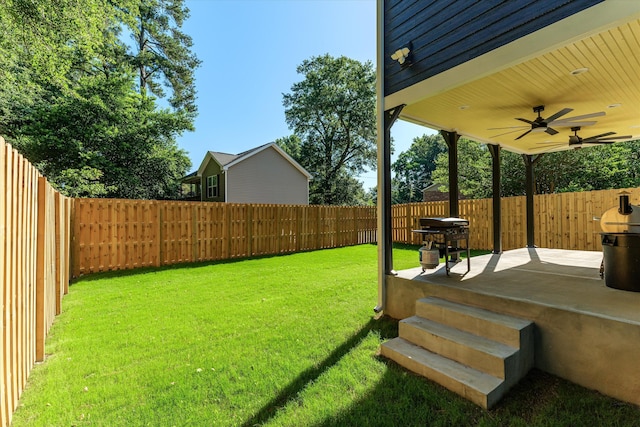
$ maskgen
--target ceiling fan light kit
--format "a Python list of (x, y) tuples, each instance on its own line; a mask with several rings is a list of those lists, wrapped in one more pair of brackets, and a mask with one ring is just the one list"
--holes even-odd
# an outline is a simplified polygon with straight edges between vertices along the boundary
[[(585, 138), (579, 137), (578, 132), (582, 129), (579, 126), (571, 127), (571, 131), (575, 133), (569, 136), (569, 140), (568, 145), (578, 149), (584, 144), (611, 144), (621, 140), (627, 140), (632, 138), (632, 135), (616, 136), (611, 136), (616, 134), (616, 132), (608, 132)], [(544, 144), (551, 148), (564, 146), (566, 144), (561, 144), (553, 142), (545, 142), (537, 144)]]

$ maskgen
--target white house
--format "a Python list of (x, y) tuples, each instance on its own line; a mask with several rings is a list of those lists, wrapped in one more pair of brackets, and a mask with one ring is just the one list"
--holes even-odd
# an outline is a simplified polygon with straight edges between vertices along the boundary
[(301, 165), (274, 143), (268, 143), (238, 154), (231, 154), (211, 151), (207, 152), (198, 170), (183, 178), (182, 183), (194, 186), (190, 200), (217, 202), (244, 203), (285, 204), (305, 205), (309, 204), (309, 183), (311, 176)]

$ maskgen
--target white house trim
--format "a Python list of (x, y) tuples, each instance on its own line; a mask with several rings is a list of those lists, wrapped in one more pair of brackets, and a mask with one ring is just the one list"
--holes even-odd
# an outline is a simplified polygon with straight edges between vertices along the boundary
[(310, 180), (312, 177), (303, 167), (290, 156), (275, 143), (269, 143), (248, 152), (244, 155), (237, 158), (223, 166), (223, 170), (226, 171), (231, 167), (264, 150), (268, 148), (273, 148), (288, 161), (297, 169)]

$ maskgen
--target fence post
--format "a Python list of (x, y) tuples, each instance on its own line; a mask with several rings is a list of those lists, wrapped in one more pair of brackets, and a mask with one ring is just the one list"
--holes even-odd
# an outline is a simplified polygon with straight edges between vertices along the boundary
[(158, 266), (162, 266), (164, 263), (165, 249), (164, 251), (165, 244), (164, 240), (165, 236), (164, 229), (164, 213), (163, 206), (158, 202), (154, 202), (153, 204), (158, 212), (158, 220), (159, 230), (158, 234), (159, 238), (158, 263)]
[(335, 247), (339, 247), (343, 246), (341, 236), (341, 229), (340, 225), (341, 213), (344, 208), (340, 207), (338, 207), (334, 210), (336, 211), (335, 220), (335, 225), (336, 223), (335, 229), (336, 236), (335, 243)]
[(253, 255), (252, 250), (253, 250), (252, 246), (253, 234), (253, 221), (252, 223), (253, 212), (252, 205), (247, 204), (245, 206), (247, 210), (246, 231), (247, 235), (248, 255), (250, 257)]
[(322, 206), (316, 206), (315, 209), (317, 214), (316, 227), (316, 248), (314, 249), (319, 249), (323, 246), (321, 246), (322, 242), (320, 230), (321, 230), (321, 218)]
[(281, 222), (281, 205), (278, 205), (275, 207), (276, 211), (276, 253), (279, 254), (281, 253), (282, 227)]
[(351, 244), (354, 245), (359, 243), (358, 238), (359, 232), (358, 234), (358, 229), (359, 225), (357, 220), (358, 218), (358, 213), (359, 209), (358, 207), (354, 207), (352, 208), (353, 220), (353, 227), (352, 240)]
[(44, 355), (45, 333), (46, 329), (45, 322), (45, 276), (46, 268), (45, 263), (46, 241), (46, 216), (47, 194), (46, 188), (47, 182), (45, 177), (38, 177), (38, 217), (37, 240), (37, 257), (36, 280), (36, 335), (35, 339), (36, 343), (36, 361), (40, 362), (44, 360)]
[(225, 203), (223, 206), (223, 210), (224, 220), (223, 224), (224, 230), (223, 242), (223, 246), (226, 250), (225, 259), (229, 259), (232, 258), (231, 249), (231, 217), (229, 205)]
[(199, 207), (195, 204), (191, 203), (187, 206), (189, 206), (192, 212), (192, 237), (191, 235), (192, 241), (192, 262), (195, 262), (199, 260), (199, 252), (198, 248), (199, 244), (198, 233), (198, 219)]
[[(0, 188), (2, 191), (2, 206), (0, 206), (0, 247), (0, 253), (2, 256), (0, 259), (0, 279), (4, 284), (4, 288), (0, 294), (0, 300), (8, 301), (8, 285), (10, 281), (9, 273), (10, 269), (9, 260), (6, 254), (11, 253), (9, 247), (5, 252), (5, 244), (8, 244), (7, 234), (11, 234), (10, 221), (12, 211), (11, 178), (11, 147), (5, 144), (4, 139), (0, 137)], [(0, 351), (0, 376), (2, 380), (0, 383), (1, 393), (0, 409), (2, 413), (2, 417), (3, 425), (9, 425), (13, 409), (13, 405), (10, 385), (9, 364), (10, 358), (8, 341), (10, 337), (9, 308), (5, 301), (3, 309), (0, 313), (1, 322), (3, 327), (3, 333), (0, 341), (4, 342), (3, 347)]]
[(406, 228), (405, 233), (404, 243), (409, 243), (409, 244), (413, 243), (412, 228), (412, 220), (413, 222), (412, 213), (412, 204), (410, 203), (403, 205), (403, 206), (406, 211), (405, 213), (406, 217)]
[(69, 291), (69, 284), (71, 277), (71, 254), (72, 224), (72, 214), (74, 207), (74, 199), (65, 197), (65, 225), (66, 227), (64, 241), (64, 253), (66, 256), (64, 268), (65, 273), (64, 288), (63, 293), (66, 295)]
[(54, 197), (55, 215), (54, 213), (55, 243), (55, 263), (56, 267), (55, 284), (56, 305), (55, 314), (58, 315), (61, 313), (61, 308), (63, 292), (62, 288), (61, 271), (60, 267), (62, 254), (61, 251), (61, 222), (60, 217), (61, 213), (60, 198), (60, 193), (55, 192)]
[(295, 248), (296, 252), (300, 252), (302, 235), (301, 237), (302, 232), (301, 215), (301, 209), (300, 205), (295, 207), (296, 215), (296, 243)]

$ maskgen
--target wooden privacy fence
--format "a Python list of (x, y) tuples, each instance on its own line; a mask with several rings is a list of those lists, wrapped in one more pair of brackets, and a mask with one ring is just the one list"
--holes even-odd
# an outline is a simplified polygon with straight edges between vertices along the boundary
[(73, 277), (94, 272), (202, 261), (227, 259), (286, 253), (376, 242), (376, 213), (374, 207), (259, 205), (217, 203), (126, 200), (115, 199), (76, 199), (72, 248)]
[[(74, 225), (71, 257), (73, 261), (72, 273), (74, 277), (94, 272), (191, 262), (237, 258), (328, 248), (372, 242), (376, 242), (376, 212), (374, 207), (344, 207), (265, 205), (101, 199), (75, 199), (74, 204)], [(538, 195), (534, 197), (535, 244), (540, 247), (581, 250), (601, 250), (599, 237), (600, 227), (594, 216), (599, 216), (610, 207), (617, 206), (619, 189), (587, 192)], [(410, 231), (418, 227), (417, 220), (421, 217), (448, 217), (448, 202), (427, 202), (396, 205), (392, 208), (393, 238), (395, 242), (419, 244), (421, 238)], [(492, 199), (460, 200), (459, 215), (470, 220), (470, 244), (473, 249), (493, 249)], [(502, 244), (504, 250), (526, 247), (526, 205), (525, 196), (502, 198)], [(640, 203), (640, 189), (627, 189), (633, 203)]]
[[(0, 137), (0, 249), (2, 288), (0, 372), (0, 417), (2, 425), (8, 425), (34, 363), (45, 358), (45, 339), (56, 314), (60, 313), (62, 296), (67, 293), (70, 273), (75, 277), (92, 272), (286, 253), (376, 242), (376, 209), (372, 207), (297, 206), (98, 199), (69, 199), (57, 193), (37, 170)], [(601, 250), (599, 222), (593, 219), (618, 203), (619, 189), (587, 192), (540, 195), (534, 197), (535, 243), (540, 247), (580, 250)], [(397, 242), (420, 244), (419, 237), (411, 232), (420, 217), (448, 217), (448, 202), (428, 202), (397, 205), (392, 208), (393, 239)], [(470, 246), (476, 249), (493, 249), (492, 200), (460, 200), (459, 215), (470, 220)], [(524, 197), (502, 198), (502, 243), (505, 250), (526, 246), (526, 205)], [(640, 188), (627, 189), (632, 204), (640, 204)]]
[(0, 416), (2, 425), (9, 425), (28, 376), (35, 362), (45, 360), (45, 339), (56, 314), (60, 313), (62, 296), (68, 292), (69, 274), (69, 264), (70, 220), (73, 201), (57, 193), (38, 172), (37, 170), (0, 137), (0, 228), (0, 277), (2, 281), (2, 297), (3, 304), (0, 320), (2, 324), (2, 350), (0, 354)]
[[(630, 193), (631, 204), (640, 204), (640, 188), (631, 188), (573, 193), (546, 194), (534, 196), (534, 244), (539, 247), (574, 250), (602, 251), (599, 234), (601, 230), (599, 223), (594, 217), (599, 218), (606, 210), (618, 206), (619, 192), (624, 191)], [(448, 217), (448, 202), (426, 202), (397, 205), (392, 207), (393, 240), (397, 242), (420, 244), (420, 237), (410, 231), (418, 227), (418, 217)], [(491, 198), (478, 200), (461, 200), (459, 204), (459, 216), (470, 221), (470, 246), (475, 249), (493, 250), (493, 211)], [(527, 243), (526, 232), (526, 201), (524, 196), (502, 198), (502, 244), (503, 250), (525, 247)]]

